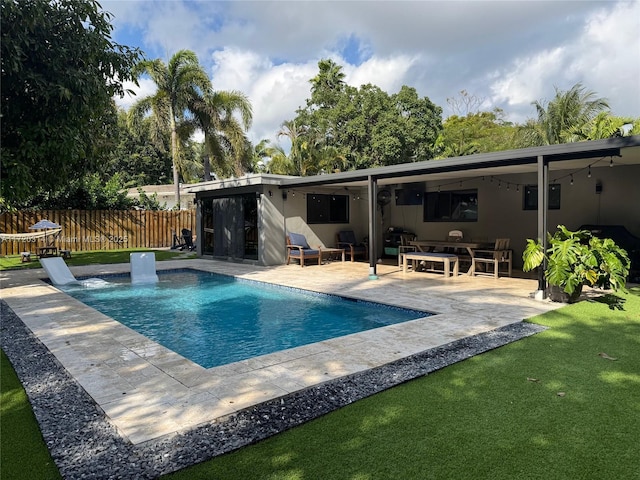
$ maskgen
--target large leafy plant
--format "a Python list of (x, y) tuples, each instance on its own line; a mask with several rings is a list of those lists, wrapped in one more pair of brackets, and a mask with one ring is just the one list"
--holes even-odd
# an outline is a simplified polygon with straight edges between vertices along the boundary
[(545, 252), (540, 240), (528, 239), (526, 248), (523, 253), (524, 271), (529, 271), (540, 266), (546, 258), (547, 264), (544, 275), (549, 284), (556, 286), (569, 295), (569, 301), (575, 301), (580, 294), (584, 285), (600, 288), (625, 291), (625, 285), (626, 279), (629, 274), (630, 262), (627, 252), (616, 244), (613, 240), (608, 238), (603, 239), (593, 236), (589, 230), (571, 231), (559, 224), (557, 231), (552, 235), (548, 234), (548, 248)]

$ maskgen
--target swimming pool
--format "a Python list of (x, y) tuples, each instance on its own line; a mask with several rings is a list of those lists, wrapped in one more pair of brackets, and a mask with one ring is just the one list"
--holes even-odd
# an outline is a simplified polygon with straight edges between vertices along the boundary
[(63, 287), (66, 293), (181, 355), (206, 368), (218, 366), (286, 349), (309, 344), (341, 336), (429, 316), (429, 312), (405, 309), (331, 295), (321, 294), (218, 274), (186, 269), (164, 273), (159, 271), (160, 283), (148, 285), (131, 285), (129, 277), (105, 277), (111, 283), (105, 288)]

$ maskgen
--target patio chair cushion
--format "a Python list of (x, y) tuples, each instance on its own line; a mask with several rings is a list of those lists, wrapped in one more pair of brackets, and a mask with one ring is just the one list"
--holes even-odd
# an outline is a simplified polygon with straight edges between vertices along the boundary
[(310, 249), (310, 248), (304, 235), (295, 233), (289, 233), (289, 239), (292, 245), (300, 246), (304, 249)]
[[(319, 254), (319, 250), (313, 249), (308, 249), (304, 248), (303, 251), (305, 257), (308, 258), (315, 256)], [(299, 257), (301, 253), (301, 251), (297, 249), (291, 249), (289, 253), (290, 257)]]

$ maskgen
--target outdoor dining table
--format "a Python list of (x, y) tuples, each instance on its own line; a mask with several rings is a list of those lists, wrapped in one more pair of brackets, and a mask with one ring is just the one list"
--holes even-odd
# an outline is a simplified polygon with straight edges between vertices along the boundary
[(445, 241), (441, 240), (416, 240), (414, 241), (408, 241), (409, 245), (416, 247), (418, 251), (425, 252), (431, 252), (436, 248), (447, 248), (452, 249), (456, 248), (461, 249), (463, 248), (467, 250), (471, 260), (471, 265), (466, 275), (473, 275), (473, 260), (475, 255), (474, 250), (479, 249), (491, 249), (494, 247), (494, 243), (486, 242)]

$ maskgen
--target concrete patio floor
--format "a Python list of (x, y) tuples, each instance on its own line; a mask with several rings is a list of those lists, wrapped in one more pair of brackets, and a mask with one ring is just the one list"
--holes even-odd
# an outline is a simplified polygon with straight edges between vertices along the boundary
[[(365, 263), (333, 262), (323, 265), (262, 267), (226, 262), (199, 259), (157, 262), (157, 270), (191, 268), (250, 279), (432, 312), (433, 316), (321, 342), (209, 369), (203, 368), (68, 296), (42, 280), (47, 277), (42, 269), (0, 272), (2, 298), (102, 409), (121, 434), (135, 445), (178, 432), (182, 432), (260, 403), (334, 379), (373, 368), (456, 340), (518, 322), (562, 305), (530, 298), (537, 285), (535, 281), (517, 278), (468, 277), (464, 275), (446, 279), (442, 275), (417, 272), (403, 273), (396, 265), (378, 265), (378, 280), (368, 280), (369, 265)], [(129, 272), (129, 264), (71, 267), (76, 277), (104, 275)]]

